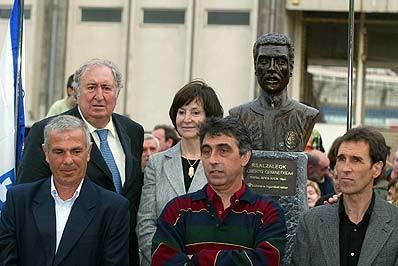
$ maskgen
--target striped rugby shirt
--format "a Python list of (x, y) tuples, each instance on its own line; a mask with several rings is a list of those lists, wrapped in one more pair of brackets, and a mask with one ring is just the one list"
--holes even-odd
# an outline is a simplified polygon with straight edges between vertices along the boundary
[[(178, 197), (169, 202), (158, 219), (157, 230), (154, 236), (152, 246), (152, 265), (223, 265), (279, 265), (283, 254), (286, 241), (286, 228), (284, 212), (279, 203), (268, 196), (254, 193), (243, 184), (243, 188), (232, 196), (231, 206), (222, 213), (218, 212), (221, 200), (208, 184), (199, 191)], [(193, 255), (191, 259), (187, 255)]]

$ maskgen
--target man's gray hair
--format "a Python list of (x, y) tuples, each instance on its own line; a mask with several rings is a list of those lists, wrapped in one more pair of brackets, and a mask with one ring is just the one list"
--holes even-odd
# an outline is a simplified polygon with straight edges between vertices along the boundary
[(49, 134), (52, 132), (63, 132), (67, 131), (80, 129), (83, 130), (86, 140), (85, 139), (87, 148), (89, 148), (91, 144), (91, 139), (89, 130), (83, 120), (80, 119), (76, 117), (69, 115), (59, 115), (54, 118), (45, 126), (44, 131), (44, 148), (47, 152), (49, 149)]
[(113, 75), (116, 85), (117, 90), (119, 91), (123, 88), (122, 75), (118, 68), (117, 67), (114, 63), (108, 60), (100, 59), (92, 59), (84, 63), (79, 69), (78, 68), (74, 74), (73, 85), (73, 87), (75, 91), (78, 96), (80, 95), (80, 91), (81, 79), (82, 77), (86, 72), (88, 70), (95, 66), (106, 66), (112, 71)]
[(149, 133), (145, 133), (144, 136), (144, 140), (154, 140), (158, 149), (160, 148), (160, 143), (158, 139), (153, 135)]

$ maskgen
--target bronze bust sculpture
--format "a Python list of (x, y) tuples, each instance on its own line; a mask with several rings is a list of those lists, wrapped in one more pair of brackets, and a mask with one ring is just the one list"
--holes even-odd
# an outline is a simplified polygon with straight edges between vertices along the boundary
[(232, 116), (238, 117), (245, 126), (250, 130), (254, 149), (260, 150), (277, 151), (303, 151), (310, 136), (315, 123), (315, 119), (319, 113), (319, 111), (296, 101), (288, 97), (287, 92), (287, 86), (292, 75), (294, 60), (294, 49), (290, 40), (287, 36), (276, 33), (269, 33), (259, 37), (255, 43), (253, 49), (255, 72), (256, 77), (259, 84), (262, 89), (258, 98), (245, 104), (233, 108), (228, 112)]

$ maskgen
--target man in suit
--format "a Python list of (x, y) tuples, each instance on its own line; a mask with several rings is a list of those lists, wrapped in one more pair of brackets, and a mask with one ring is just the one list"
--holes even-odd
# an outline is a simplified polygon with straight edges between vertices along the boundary
[(128, 244), (129, 220), (128, 201), (123, 197), (98, 186), (85, 177), (91, 149), (90, 133), (82, 120), (72, 116), (61, 115), (49, 122), (44, 130), (44, 142), (42, 146), (51, 171), (49, 177), (32, 183), (15, 186), (8, 191), (6, 201), (0, 219), (0, 260), (6, 265), (129, 265)]
[(381, 133), (372, 128), (362, 127), (349, 130), (346, 134), (341, 137), (337, 155), (336, 166), (337, 176), (342, 194), (338, 203), (331, 205), (317, 207), (310, 210), (301, 217), (297, 231), (295, 249), (293, 260), (295, 265), (325, 265), (329, 266), (340, 265), (377, 265), (381, 266), (388, 265), (398, 265), (398, 208), (375, 196), (373, 189), (373, 182), (382, 172), (384, 167), (387, 153), (386, 143)]
[[(126, 117), (113, 113), (122, 84), (121, 74), (112, 62), (95, 59), (86, 63), (77, 70), (74, 75), (74, 86), (78, 98), (76, 107), (64, 113), (82, 119), (89, 129), (93, 145), (90, 155), (90, 160), (87, 167), (87, 177), (95, 183), (109, 190), (119, 193), (127, 198), (130, 203), (130, 242), (130, 260), (133, 265), (138, 265), (138, 246), (135, 232), (136, 218), (142, 185), (141, 158), (143, 143), (143, 130), (142, 126)], [(41, 143), (43, 143), (43, 128), (53, 117), (34, 123), (27, 137), (23, 156), (18, 169), (17, 183), (25, 183), (49, 177), (51, 173), (41, 149)]]

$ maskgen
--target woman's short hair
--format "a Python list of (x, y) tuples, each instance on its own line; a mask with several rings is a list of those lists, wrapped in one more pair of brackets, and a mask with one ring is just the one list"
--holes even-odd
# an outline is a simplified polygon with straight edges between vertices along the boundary
[(169, 116), (175, 128), (176, 128), (176, 119), (177, 113), (179, 108), (190, 103), (195, 100), (199, 100), (203, 105), (206, 117), (223, 117), (223, 109), (215, 92), (214, 89), (201, 80), (194, 80), (183, 86), (176, 94), (169, 111)]

